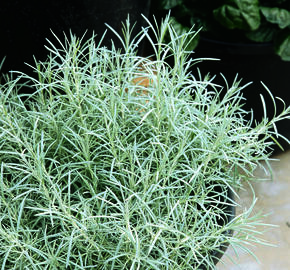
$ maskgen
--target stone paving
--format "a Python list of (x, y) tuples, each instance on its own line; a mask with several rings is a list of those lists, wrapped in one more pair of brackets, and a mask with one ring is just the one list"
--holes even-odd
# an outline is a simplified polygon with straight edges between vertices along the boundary
[[(253, 187), (258, 200), (255, 207), (255, 212), (271, 213), (264, 219), (266, 223), (270, 223), (277, 226), (272, 228), (263, 234), (263, 238), (272, 244), (273, 244), (277, 247), (259, 245), (251, 249), (260, 261), (258, 262), (251, 256), (241, 251), (238, 251), (238, 259), (233, 249), (229, 248), (226, 253), (236, 260), (239, 265), (236, 265), (225, 256), (223, 258), (225, 264), (219, 262), (218, 267), (219, 270), (290, 270), (290, 150), (272, 157), (275, 158), (280, 159), (280, 161), (271, 161), (271, 165), (273, 170), (273, 181), (254, 182)], [(242, 202), (242, 207), (247, 207), (251, 202), (251, 191), (249, 187), (244, 190), (239, 192)], [(268, 177), (266, 173), (258, 168), (255, 174), (259, 177)], [(240, 211), (237, 208), (237, 213)]]

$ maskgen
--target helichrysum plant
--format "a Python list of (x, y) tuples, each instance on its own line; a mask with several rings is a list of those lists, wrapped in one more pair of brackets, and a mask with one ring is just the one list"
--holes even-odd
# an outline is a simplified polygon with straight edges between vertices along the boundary
[[(222, 89), (206, 77), (194, 78), (189, 69), (195, 62), (184, 49), (194, 34), (194, 29), (180, 36), (175, 33), (167, 17), (159, 28), (151, 24), (136, 37), (131, 38), (129, 20), (124, 26), (123, 49), (103, 47), (101, 43), (95, 44), (94, 37), (84, 42), (72, 35), (63, 43), (58, 41), (48, 47), (49, 56), (46, 62), (36, 62), (35, 71), (36, 77), (15, 74), (0, 85), (0, 269), (210, 269), (214, 269), (214, 253), (228, 243), (234, 247), (241, 247), (250, 252), (248, 244), (260, 243), (259, 219), (250, 215), (252, 207), (233, 218), (228, 218), (225, 212), (229, 205), (236, 206), (240, 202), (229, 199), (229, 190), (235, 191), (243, 182), (252, 178), (255, 167), (261, 162), (269, 160), (270, 147), (278, 132), (273, 128), (276, 122), (288, 115), (289, 108), (269, 120), (265, 112), (265, 118), (253, 128), (244, 118), (242, 89), (237, 82), (227, 88), (225, 96), (218, 95)], [(149, 59), (137, 56), (138, 44), (146, 38), (152, 46), (154, 53)], [(171, 38), (170, 43), (162, 42), (167, 32)], [(171, 67), (166, 61), (173, 58), (174, 63)], [(29, 87), (32, 94), (23, 94)]]

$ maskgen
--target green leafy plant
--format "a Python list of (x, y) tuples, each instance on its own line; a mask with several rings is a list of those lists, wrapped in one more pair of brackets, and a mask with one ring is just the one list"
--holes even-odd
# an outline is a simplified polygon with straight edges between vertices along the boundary
[(290, 61), (290, 6), (289, 1), (285, 0), (276, 1), (262, 0), (227, 0), (215, 1), (207, 0), (203, 1), (193, 0), (159, 0), (159, 8), (167, 10), (172, 8), (172, 15), (175, 19), (175, 25), (176, 29), (186, 29), (194, 24), (198, 27), (202, 27), (205, 34), (220, 40), (244, 42), (273, 42), (276, 52), (283, 60)]
[[(260, 162), (269, 160), (267, 151), (273, 142), (266, 139), (280, 135), (271, 129), (275, 123), (289, 114), (289, 108), (269, 120), (265, 113), (265, 119), (254, 128), (244, 118), (242, 90), (237, 81), (228, 88), (224, 98), (219, 96), (220, 88), (207, 78), (195, 78), (187, 71), (194, 62), (184, 49), (194, 34), (193, 30), (178, 36), (167, 17), (160, 28), (147, 23), (155, 37), (149, 36), (147, 28), (131, 40), (131, 28), (128, 20), (124, 28), (123, 49), (107, 48), (95, 43), (94, 37), (85, 42), (72, 35), (64, 43), (50, 44), (48, 61), (35, 63), (36, 78), (22, 74), (1, 84), (0, 97), (0, 269), (202, 269), (214, 269), (214, 252), (227, 244), (250, 251), (247, 245), (263, 242), (259, 229), (260, 217), (251, 215), (254, 204), (239, 215), (229, 219), (225, 212), (229, 205), (237, 206), (239, 201), (233, 201), (228, 195), (229, 190), (234, 191), (253, 177), (253, 171)], [(155, 52), (150, 61), (137, 55), (138, 43), (145, 38), (150, 41)], [(173, 57), (175, 62), (171, 68), (166, 61), (167, 57)], [(163, 42), (166, 32), (171, 36), (171, 43)], [(22, 94), (29, 87), (33, 90), (33, 94)]]

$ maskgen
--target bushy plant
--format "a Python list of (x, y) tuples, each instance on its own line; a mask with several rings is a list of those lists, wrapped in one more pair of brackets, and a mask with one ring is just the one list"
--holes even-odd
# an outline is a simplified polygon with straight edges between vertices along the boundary
[[(252, 207), (230, 220), (225, 213), (227, 206), (239, 204), (228, 197), (228, 191), (240, 187), (243, 179), (247, 182), (260, 161), (269, 159), (268, 150), (272, 143), (268, 139), (279, 135), (276, 131), (271, 129), (278, 120), (287, 116), (289, 108), (271, 120), (266, 118), (254, 128), (244, 118), (242, 90), (237, 81), (228, 88), (224, 97), (219, 96), (220, 88), (207, 78), (194, 78), (188, 70), (195, 61), (190, 59), (184, 48), (194, 34), (193, 30), (180, 36), (176, 34), (167, 17), (159, 28), (149, 23), (149, 28), (156, 37), (149, 36), (147, 28), (131, 40), (129, 20), (124, 29), (123, 49), (102, 47), (101, 43), (95, 44), (94, 37), (85, 42), (72, 35), (64, 43), (50, 44), (48, 61), (36, 63), (35, 71), (37, 78), (24, 75), (7, 79), (0, 89), (0, 269), (187, 269), (214, 268), (214, 252), (227, 243), (235, 247), (242, 247), (248, 251), (247, 244), (263, 242), (260, 238), (259, 219), (250, 215)], [(137, 56), (138, 43), (145, 38), (151, 42), (155, 53), (150, 60)], [(166, 32), (170, 33), (171, 43), (162, 42)], [(174, 66), (169, 66), (165, 60), (169, 57), (174, 57)], [(31, 94), (23, 94), (29, 87), (33, 90)]]

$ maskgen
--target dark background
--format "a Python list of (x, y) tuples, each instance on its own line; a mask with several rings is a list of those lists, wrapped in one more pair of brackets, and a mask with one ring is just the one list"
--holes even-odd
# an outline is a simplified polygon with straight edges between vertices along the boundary
[[(131, 23), (137, 22), (134, 33), (137, 33), (145, 22), (141, 15), (142, 13), (146, 16), (149, 12), (150, 0), (145, 1), (131, 0), (28, 0), (1, 0), (0, 5), (0, 62), (6, 55), (6, 58), (1, 73), (5, 73), (11, 70), (30, 72), (30, 70), (24, 63), (34, 64), (33, 55), (39, 60), (44, 61), (48, 52), (43, 45), (48, 45), (46, 38), (56, 44), (56, 40), (50, 31), (53, 31), (59, 38), (63, 40), (64, 32), (69, 36), (70, 29), (77, 37), (82, 37), (87, 29), (87, 37), (91, 37), (93, 32), (97, 34), (100, 38), (106, 29), (105, 23), (107, 23), (120, 33), (122, 28), (121, 22), (125, 22), (129, 12)], [(110, 30), (108, 32), (105, 45), (110, 46), (110, 40), (114, 39), (118, 47), (122, 47)]]

